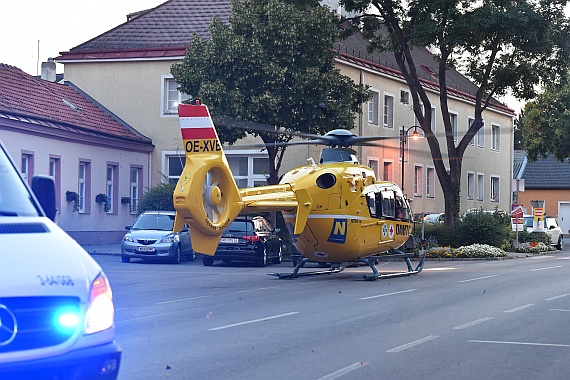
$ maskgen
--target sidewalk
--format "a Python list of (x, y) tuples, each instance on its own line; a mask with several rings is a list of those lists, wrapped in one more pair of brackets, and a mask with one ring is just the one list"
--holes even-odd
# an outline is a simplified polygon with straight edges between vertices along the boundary
[(84, 245), (83, 248), (90, 254), (114, 255), (120, 255), (120, 243), (115, 243), (117, 244), (94, 245)]

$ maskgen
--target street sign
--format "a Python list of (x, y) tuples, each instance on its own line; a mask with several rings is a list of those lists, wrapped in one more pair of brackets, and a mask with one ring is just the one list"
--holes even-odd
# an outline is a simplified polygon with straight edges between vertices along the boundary
[(522, 218), (523, 216), (523, 208), (521, 204), (513, 204), (512, 207), (511, 217), (514, 218)]

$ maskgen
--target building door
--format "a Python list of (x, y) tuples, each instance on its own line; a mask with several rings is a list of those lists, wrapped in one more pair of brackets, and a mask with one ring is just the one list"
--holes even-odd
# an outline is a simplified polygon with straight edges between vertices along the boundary
[(569, 234), (570, 226), (570, 201), (559, 201), (558, 206), (558, 222), (560, 227), (561, 227), (563, 234), (567, 236)]

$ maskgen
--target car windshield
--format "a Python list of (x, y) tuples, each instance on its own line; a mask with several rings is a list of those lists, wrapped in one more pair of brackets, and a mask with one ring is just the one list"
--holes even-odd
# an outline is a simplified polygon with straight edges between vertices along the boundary
[(244, 232), (253, 231), (251, 222), (245, 221), (234, 220), (230, 225), (227, 230), (229, 231), (227, 232)]
[(34, 205), (30, 195), (2, 148), (0, 146), (0, 216), (37, 216), (38, 212)]
[(141, 214), (134, 224), (132, 229), (147, 230), (158, 230), (171, 231), (173, 230), (174, 220), (175, 216), (167, 214), (149, 214)]

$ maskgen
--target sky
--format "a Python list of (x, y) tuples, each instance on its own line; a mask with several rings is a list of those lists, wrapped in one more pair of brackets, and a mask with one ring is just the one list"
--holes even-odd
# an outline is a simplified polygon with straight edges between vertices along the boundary
[[(125, 22), (127, 14), (155, 7), (167, 0), (29, 0), (22, 1), (14, 0), (0, 0), (0, 62), (17, 67), (29, 74), (36, 75), (41, 73), (41, 63), (51, 57), (57, 57), (60, 52), (69, 50)], [(63, 64), (57, 64), (57, 73), (63, 73)]]

